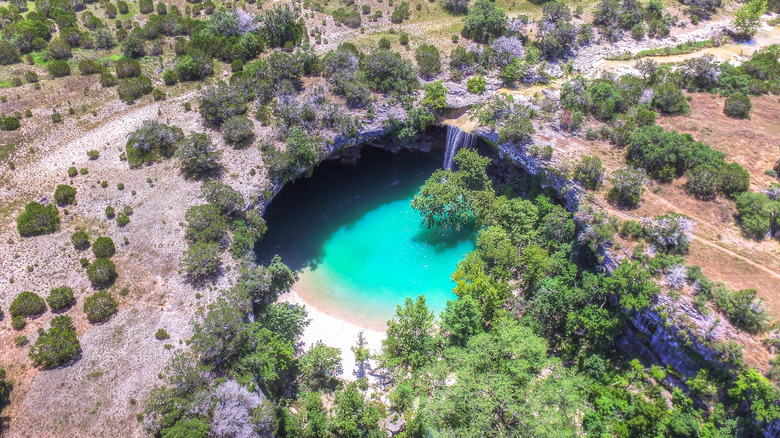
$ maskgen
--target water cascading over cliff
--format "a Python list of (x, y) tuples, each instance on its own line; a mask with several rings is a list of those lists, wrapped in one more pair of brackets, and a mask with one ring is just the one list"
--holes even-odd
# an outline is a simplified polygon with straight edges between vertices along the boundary
[(468, 133), (455, 126), (447, 126), (446, 146), (444, 159), (443, 168), (451, 171), (455, 155), (457, 154), (458, 150), (464, 147), (469, 148), (473, 147), (476, 141), (477, 136), (474, 134)]

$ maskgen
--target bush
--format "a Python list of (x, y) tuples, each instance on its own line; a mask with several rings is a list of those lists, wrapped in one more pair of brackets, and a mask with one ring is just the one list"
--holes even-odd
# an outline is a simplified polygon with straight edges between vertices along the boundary
[(94, 31), (95, 44), (98, 49), (108, 50), (116, 46), (116, 40), (109, 29), (106, 27), (100, 27)]
[(103, 289), (111, 285), (115, 280), (117, 276), (116, 267), (114, 263), (110, 260), (105, 258), (97, 258), (94, 262), (87, 267), (87, 275), (93, 286), (99, 289)]
[(75, 203), (76, 189), (69, 185), (61, 185), (63, 184), (57, 186), (54, 194), (54, 198), (59, 205), (67, 205)]
[(214, 127), (219, 127), (229, 118), (246, 112), (247, 95), (237, 87), (228, 86), (222, 82), (215, 87), (211, 87), (207, 88), (202, 92), (199, 111), (205, 123)]
[(126, 144), (126, 153), (129, 164), (131, 168), (137, 167), (145, 163), (150, 163), (165, 158), (169, 158), (173, 156), (176, 150), (178, 141), (183, 137), (182, 129), (174, 127), (151, 120), (143, 121), (142, 127), (131, 133)]
[(196, 284), (201, 284), (214, 277), (219, 273), (222, 261), (221, 256), (222, 252), (218, 243), (203, 241), (190, 245), (184, 253), (181, 262), (181, 266), (185, 271), (186, 275), (190, 281)]
[(178, 81), (178, 76), (175, 71), (171, 70), (166, 70), (163, 75), (163, 80), (166, 86), (170, 86), (176, 84)]
[(47, 67), (48, 72), (55, 78), (67, 76), (71, 74), (71, 70), (70, 66), (67, 61), (61, 60), (54, 60), (49, 63)]
[(46, 301), (51, 309), (55, 311), (66, 309), (72, 305), (74, 298), (73, 289), (67, 286), (61, 286), (51, 290), (46, 299)]
[(751, 100), (746, 94), (736, 93), (731, 95), (726, 99), (724, 107), (724, 114), (730, 117), (741, 119), (748, 119), (752, 108)]
[(116, 253), (116, 248), (113, 240), (109, 237), (102, 236), (102, 237), (97, 238), (92, 246), (93, 254), (98, 258), (110, 258)]
[(467, 88), (470, 93), (475, 94), (481, 94), (485, 91), (486, 87), (486, 79), (482, 76), (477, 76), (470, 78), (467, 82)]
[(223, 137), (226, 143), (233, 145), (236, 148), (243, 148), (250, 145), (254, 137), (252, 121), (243, 115), (229, 117), (222, 125)]
[(58, 60), (67, 60), (72, 58), (71, 46), (66, 42), (59, 37), (54, 39), (48, 44), (47, 49), (47, 54), (49, 59)]
[(228, 229), (228, 222), (221, 209), (217, 204), (205, 204), (202, 205), (190, 207), (185, 214), (185, 220), (187, 221), (186, 238), (194, 242), (205, 241), (216, 242), (220, 242), (225, 235)]
[(204, 183), (201, 188), (201, 194), (209, 203), (217, 205), (223, 213), (229, 216), (236, 216), (244, 210), (245, 206), (243, 195), (232, 187), (220, 181), (209, 181)]
[(101, 73), (103, 67), (99, 63), (93, 60), (88, 59), (84, 59), (78, 62), (78, 68), (81, 75), (89, 75)]
[(101, 72), (99, 80), (100, 85), (105, 88), (114, 86), (117, 84), (117, 80), (115, 76), (108, 71), (104, 71)]
[(17, 330), (21, 330), (25, 328), (26, 326), (26, 321), (24, 317), (25, 316), (13, 316), (11, 320), (11, 325), (13, 329)]
[(22, 61), (18, 50), (5, 39), (0, 41), (0, 65), (9, 65)]
[(88, 319), (91, 323), (99, 323), (106, 320), (116, 311), (118, 304), (109, 291), (99, 291), (88, 297), (84, 301), (83, 309)]
[(110, 219), (114, 217), (115, 215), (115, 210), (112, 206), (108, 206), (105, 208), (105, 212), (106, 218)]
[(628, 167), (625, 167), (617, 171), (613, 172), (611, 180), (613, 187), (608, 194), (609, 201), (621, 206), (633, 207), (639, 203), (641, 196), (645, 189), (645, 175), (642, 171)]
[(750, 177), (749, 172), (737, 163), (726, 163), (719, 168), (719, 177), (721, 185), (721, 191), (727, 195), (733, 195), (748, 191), (750, 186)]
[(501, 36), (506, 32), (507, 26), (507, 17), (503, 10), (496, 8), (493, 2), (486, 0), (477, 0), (472, 7), (468, 8), (468, 14), (465, 19), (463, 28), (461, 34), (465, 37), (481, 43), (486, 43), (493, 39)]
[(25, 71), (24, 75), (25, 80), (29, 83), (37, 83), (39, 80), (38, 74), (36, 72), (32, 71)]
[(141, 68), (140, 63), (136, 60), (132, 58), (123, 58), (116, 61), (114, 68), (115, 68), (116, 77), (119, 79), (129, 78), (133, 78), (138, 77), (141, 73)]
[(126, 213), (122, 212), (121, 212), (117, 215), (116, 220), (116, 222), (118, 226), (123, 227), (127, 225), (130, 221), (129, 217)]
[(422, 44), (415, 50), (415, 58), (421, 75), (425, 77), (432, 77), (438, 74), (441, 70), (440, 54), (438, 50), (434, 45), (426, 44)]
[(658, 109), (667, 114), (688, 114), (690, 109), (686, 99), (681, 90), (680, 90), (671, 82), (665, 82), (655, 87), (653, 98), (651, 103), (653, 107)]
[(9, 116), (2, 119), (2, 129), (6, 131), (13, 131), (19, 128), (20, 126), (20, 122), (18, 118), (14, 116)]
[(76, 250), (84, 250), (89, 248), (90, 244), (89, 240), (89, 236), (87, 232), (82, 230), (74, 232), (71, 236), (71, 241), (73, 245)]
[(153, 88), (152, 83), (150, 78), (146, 76), (139, 76), (134, 78), (128, 78), (119, 80), (117, 90), (119, 97), (123, 102), (130, 104), (139, 98), (152, 92)]
[(204, 177), (218, 172), (221, 167), (220, 160), (221, 154), (206, 135), (198, 133), (193, 133), (182, 141), (177, 153), (183, 173), (189, 177), (195, 178)]
[(39, 366), (46, 368), (51, 368), (64, 364), (73, 359), (80, 353), (80, 346), (72, 320), (69, 316), (60, 315), (53, 318), (49, 330), (39, 329), (39, 335), (34, 345), (30, 348), (29, 357)]
[(598, 157), (590, 156), (584, 156), (580, 162), (575, 166), (574, 173), (574, 179), (583, 184), (583, 186), (591, 190), (597, 190), (600, 186), (602, 182), (604, 172), (604, 168), (601, 161)]
[(767, 235), (776, 225), (777, 217), (780, 212), (780, 202), (770, 200), (764, 193), (757, 193), (745, 192), (737, 196), (736, 201), (736, 207), (739, 214), (740, 223), (742, 230), (745, 234), (755, 238), (760, 239)]
[(59, 214), (56, 206), (49, 204), (45, 206), (35, 202), (31, 202), (26, 205), (24, 210), (17, 218), (17, 229), (20, 235), (24, 237), (46, 234), (56, 231), (58, 229), (60, 222)]
[(159, 328), (155, 334), (155, 338), (158, 340), (166, 340), (170, 338), (170, 336), (166, 330), (162, 328)]
[(213, 74), (213, 68), (212, 59), (206, 54), (200, 51), (194, 50), (187, 53), (180, 58), (176, 68), (178, 79), (183, 82), (188, 81), (197, 81)]
[(399, 53), (388, 50), (380, 49), (375, 49), (365, 60), (365, 70), (366, 78), (370, 87), (374, 90), (381, 93), (387, 93), (396, 92), (400, 94), (407, 94), (417, 89), (419, 86), (414, 68), (410, 62), (402, 58)]
[(40, 296), (33, 292), (25, 291), (19, 294), (12, 302), (9, 308), (9, 312), (12, 317), (19, 316), (28, 317), (40, 315), (46, 311), (46, 305), (44, 301)]
[(640, 222), (633, 220), (627, 220), (621, 224), (620, 230), (620, 234), (625, 237), (634, 239), (638, 239), (642, 236), (643, 228)]

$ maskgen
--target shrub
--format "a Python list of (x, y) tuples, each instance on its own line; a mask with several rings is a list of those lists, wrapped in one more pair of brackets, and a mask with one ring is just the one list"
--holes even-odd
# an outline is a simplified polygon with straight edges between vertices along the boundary
[(693, 236), (693, 229), (695, 224), (689, 217), (673, 213), (669, 213), (662, 216), (658, 216), (652, 219), (643, 219), (644, 231), (647, 238), (655, 247), (668, 253), (683, 253), (687, 251)]
[(192, 50), (180, 58), (176, 68), (178, 79), (183, 82), (188, 81), (197, 81), (213, 74), (213, 66), (211, 57), (200, 51), (196, 50)]
[(643, 232), (643, 228), (640, 222), (633, 220), (627, 220), (621, 224), (620, 231), (621, 235), (628, 238), (637, 239), (641, 237)]
[(26, 324), (26, 321), (24, 317), (24, 316), (19, 315), (21, 316), (16, 316), (12, 317), (11, 321), (11, 325), (13, 329), (17, 330), (21, 330), (25, 328)]
[(71, 235), (71, 241), (73, 245), (76, 250), (84, 250), (89, 248), (90, 244), (89, 240), (89, 236), (87, 232), (82, 230), (78, 230)]
[(212, 204), (201, 205), (190, 207), (185, 214), (185, 219), (187, 222), (187, 226), (185, 235), (187, 239), (195, 242), (204, 241), (219, 242), (224, 236), (228, 228), (228, 224), (227, 220), (219, 206)]
[(217, 150), (210, 140), (206, 135), (198, 133), (193, 133), (182, 141), (177, 153), (183, 173), (189, 177), (196, 178), (202, 177), (216, 173), (220, 170), (221, 166), (220, 162), (221, 152)]
[(116, 44), (116, 40), (109, 29), (106, 27), (100, 27), (94, 32), (95, 44), (97, 48), (105, 50), (113, 48)]
[(220, 181), (209, 181), (204, 183), (201, 188), (201, 194), (209, 203), (217, 205), (223, 213), (229, 216), (235, 216), (242, 212), (245, 207), (244, 199), (241, 193), (234, 189), (230, 186)]
[(115, 66), (115, 71), (117, 79), (132, 78), (138, 77), (141, 73), (141, 68), (140, 63), (136, 60), (132, 58), (123, 58), (116, 61)]
[(739, 214), (740, 223), (742, 230), (745, 234), (755, 238), (760, 239), (769, 233), (776, 224), (776, 218), (780, 211), (780, 203), (771, 200), (764, 193), (757, 193), (745, 192), (737, 196), (736, 201), (736, 207)]
[(105, 210), (105, 214), (108, 219), (110, 219), (114, 217), (115, 215), (115, 211), (113, 207), (111, 206), (107, 206)]
[(166, 330), (162, 328), (159, 328), (155, 334), (155, 338), (158, 340), (166, 340), (170, 338), (170, 336)]
[(0, 65), (9, 65), (22, 61), (18, 50), (5, 39), (0, 41)]
[(80, 353), (80, 344), (76, 335), (76, 331), (71, 318), (64, 315), (60, 315), (53, 318), (49, 330), (39, 329), (39, 335), (34, 345), (30, 348), (29, 357), (39, 366), (46, 368), (51, 368), (64, 364), (73, 359)]
[(9, 116), (2, 119), (2, 129), (6, 131), (13, 131), (19, 128), (20, 126), (20, 121), (17, 117), (13, 116)]
[(115, 245), (113, 241), (110, 237), (103, 236), (96, 239), (92, 246), (93, 254), (98, 258), (110, 258), (116, 253), (116, 249)]
[(366, 78), (370, 87), (377, 92), (385, 93), (396, 92), (400, 94), (407, 94), (420, 87), (413, 67), (409, 61), (403, 59), (397, 52), (381, 49), (375, 49), (365, 60), (365, 70)]
[(93, 60), (87, 59), (82, 59), (78, 64), (78, 68), (81, 75), (88, 75), (97, 74), (102, 72), (102, 66), (97, 62)]
[(475, 94), (481, 94), (485, 91), (486, 87), (486, 79), (482, 76), (477, 76), (470, 78), (467, 82), (467, 88), (470, 93)]
[(97, 160), (99, 157), (99, 151), (95, 150), (89, 150), (88, 152), (87, 150), (87, 155), (90, 160)]
[(60, 310), (70, 307), (74, 299), (73, 289), (67, 286), (61, 286), (51, 290), (46, 299), (46, 301), (51, 309), (55, 311)]
[(251, 144), (254, 137), (252, 121), (243, 115), (229, 117), (222, 125), (223, 137), (226, 143), (233, 145), (236, 148), (243, 148)]
[(56, 231), (58, 229), (60, 221), (59, 214), (56, 206), (49, 204), (45, 206), (35, 202), (31, 202), (26, 205), (24, 210), (17, 218), (17, 229), (20, 235), (25, 237), (46, 234)]
[(59, 37), (54, 39), (48, 44), (47, 49), (47, 54), (50, 59), (57, 60), (66, 60), (71, 59), (72, 55), (71, 46)]
[(438, 74), (441, 70), (440, 54), (438, 50), (434, 45), (426, 44), (422, 44), (415, 50), (415, 58), (421, 75), (428, 77), (432, 77)]
[(749, 172), (737, 163), (726, 163), (719, 168), (719, 176), (722, 192), (727, 195), (733, 195), (748, 191), (750, 186), (750, 177)]
[(171, 70), (166, 70), (163, 75), (163, 80), (166, 86), (170, 86), (176, 84), (178, 81), (178, 76), (175, 71)]
[(499, 130), (499, 142), (511, 142), (516, 144), (520, 144), (529, 142), (532, 134), (536, 132), (530, 119), (522, 114), (513, 112), (504, 123)]
[(601, 161), (598, 157), (590, 156), (584, 156), (580, 162), (575, 166), (574, 173), (574, 179), (583, 184), (583, 186), (591, 190), (597, 190), (600, 186), (602, 182), (604, 172), (604, 168)]
[(221, 267), (221, 250), (219, 244), (212, 242), (203, 241), (190, 245), (184, 253), (181, 261), (181, 265), (190, 281), (196, 284), (202, 284), (209, 279), (217, 275)]
[(236, 87), (229, 86), (223, 83), (219, 83), (216, 87), (211, 87), (207, 88), (202, 92), (199, 111), (205, 123), (211, 126), (218, 127), (224, 122), (231, 117), (245, 113), (247, 100), (246, 94), (241, 90)]
[(117, 276), (116, 267), (114, 263), (110, 260), (105, 258), (98, 258), (87, 267), (87, 275), (93, 286), (99, 289), (103, 289), (111, 285), (115, 280)]
[(645, 175), (642, 171), (628, 167), (625, 167), (621, 169), (613, 172), (611, 180), (613, 187), (608, 194), (609, 201), (621, 206), (633, 207), (639, 203), (641, 196), (645, 189)]
[(130, 221), (129, 217), (126, 213), (122, 212), (121, 212), (117, 215), (116, 220), (116, 222), (118, 226), (123, 227), (127, 225)]
[(61, 60), (54, 60), (49, 63), (47, 67), (48, 72), (55, 78), (67, 76), (71, 74), (71, 70), (70, 66), (67, 61)]
[(46, 305), (44, 301), (40, 296), (33, 292), (25, 291), (19, 294), (12, 302), (9, 308), (9, 312), (12, 317), (19, 316), (27, 317), (40, 315), (46, 311)]
[(465, 19), (463, 28), (461, 34), (465, 37), (481, 43), (486, 43), (493, 39), (501, 36), (506, 32), (507, 24), (507, 17), (503, 10), (496, 8), (493, 2), (486, 0), (477, 0), (472, 7), (468, 8), (468, 14)]
[(117, 90), (119, 97), (123, 102), (130, 104), (139, 98), (152, 92), (153, 88), (152, 83), (150, 78), (146, 76), (139, 76), (134, 78), (128, 78), (119, 80)]
[(88, 297), (84, 301), (83, 309), (88, 319), (91, 323), (98, 323), (106, 320), (116, 311), (118, 304), (109, 291), (99, 291)]
[(151, 120), (143, 121), (142, 127), (131, 133), (126, 144), (126, 153), (129, 164), (131, 168), (137, 167), (145, 163), (150, 163), (165, 158), (169, 158), (173, 156), (176, 150), (177, 144), (183, 135), (182, 130), (179, 128), (156, 122)]
[(69, 185), (61, 185), (63, 184), (57, 186), (54, 194), (54, 198), (59, 205), (67, 205), (75, 203), (76, 189)]
[(29, 83), (37, 83), (39, 80), (38, 74), (36, 72), (32, 71), (25, 71), (24, 76), (25, 80)]
[(686, 99), (681, 90), (680, 90), (671, 82), (665, 82), (655, 87), (653, 98), (651, 103), (653, 107), (660, 109), (663, 112), (669, 114), (688, 114), (690, 109)]
[(752, 108), (751, 100), (746, 94), (736, 93), (731, 95), (726, 99), (724, 107), (724, 114), (730, 117), (741, 119), (748, 119)]
[(100, 75), (99, 82), (103, 88), (111, 87), (117, 85), (117, 80), (115, 76), (108, 71), (103, 70)]
[(445, 9), (449, 10), (450, 12), (458, 14), (466, 12), (468, 7), (469, 0), (445, 0), (444, 5)]

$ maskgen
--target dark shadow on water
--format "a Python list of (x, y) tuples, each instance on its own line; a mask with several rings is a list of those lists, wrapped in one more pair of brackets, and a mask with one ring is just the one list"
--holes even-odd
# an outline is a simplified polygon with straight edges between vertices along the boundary
[[(322, 248), (327, 239), (341, 227), (353, 225), (367, 213), (383, 205), (413, 196), (433, 171), (441, 167), (442, 156), (414, 151), (404, 151), (394, 154), (376, 148), (364, 147), (357, 165), (344, 165), (336, 161), (328, 161), (318, 165), (311, 177), (286, 185), (267, 207), (264, 217), (269, 228), (264, 237), (255, 247), (258, 263), (267, 264), (275, 254), (279, 254), (283, 262), (296, 271), (306, 267), (314, 267), (322, 261)], [(435, 244), (446, 244), (442, 242), (436, 242), (434, 237), (429, 237)]]
[(471, 229), (458, 231), (449, 231), (442, 233), (440, 233), (433, 229), (429, 229), (422, 227), (420, 231), (411, 239), (416, 242), (421, 242), (432, 247), (436, 253), (439, 253), (455, 247), (460, 243), (467, 240), (475, 240), (475, 234)]

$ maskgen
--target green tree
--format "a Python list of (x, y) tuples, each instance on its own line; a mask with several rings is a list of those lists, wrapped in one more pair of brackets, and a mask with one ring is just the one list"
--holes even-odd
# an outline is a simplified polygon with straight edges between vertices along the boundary
[(69, 316), (59, 315), (52, 319), (49, 330), (39, 328), (38, 337), (34, 345), (30, 348), (29, 357), (39, 366), (46, 368), (52, 368), (66, 363), (76, 357), (80, 351), (80, 346), (72, 320)]
[(739, 8), (734, 15), (734, 21), (733, 23), (738, 35), (746, 38), (754, 35), (760, 25), (760, 18), (767, 10), (767, 0), (751, 0)]
[(464, 347), (470, 338), (482, 332), (485, 326), (478, 303), (470, 296), (466, 295), (453, 301), (447, 301), (447, 306), (441, 317), (443, 332), (447, 334), (446, 340), (447, 344)]
[(71, 306), (74, 300), (74, 296), (73, 289), (67, 286), (61, 286), (51, 290), (45, 301), (53, 311), (57, 311), (65, 309)]
[(222, 252), (218, 243), (206, 241), (201, 241), (190, 245), (183, 255), (180, 265), (184, 269), (189, 280), (198, 285), (201, 285), (218, 274), (222, 265), (221, 254)]
[(106, 320), (116, 311), (118, 304), (116, 300), (109, 291), (99, 291), (88, 297), (84, 301), (83, 309), (88, 319), (91, 323), (96, 323), (103, 322)]
[(327, 385), (341, 372), (341, 351), (339, 348), (329, 347), (318, 340), (302, 355), (298, 361), (302, 381), (310, 388), (316, 389)]
[(98, 258), (110, 258), (116, 253), (116, 249), (115, 245), (113, 241), (110, 237), (103, 236), (96, 239), (92, 246), (93, 254)]
[(201, 178), (218, 173), (221, 168), (220, 157), (221, 159), (221, 151), (217, 150), (209, 138), (204, 134), (194, 133), (180, 142), (180, 147), (177, 151), (183, 173), (189, 177), (194, 178)]
[(42, 205), (36, 202), (30, 202), (25, 207), (24, 211), (20, 213), (17, 219), (17, 230), (21, 236), (26, 237), (52, 233), (58, 229), (60, 222), (59, 213), (57, 207), (52, 204)]
[(218, 205), (209, 203), (201, 205), (190, 207), (185, 214), (185, 218), (187, 225), (185, 235), (187, 239), (193, 242), (220, 242), (227, 232), (228, 227), (228, 223), (227, 219)]
[(101, 289), (108, 287), (114, 282), (117, 276), (116, 267), (112, 261), (106, 258), (98, 258), (87, 267), (87, 276), (94, 287)]
[(68, 185), (61, 185), (63, 184), (57, 186), (54, 194), (54, 198), (60, 206), (67, 205), (75, 203), (76, 188)]
[(439, 349), (439, 339), (435, 330), (433, 313), (427, 307), (424, 296), (420, 295), (416, 300), (407, 297), (403, 306), (398, 305), (394, 317), (388, 323), (387, 336), (383, 343), (383, 362), (390, 368), (401, 367), (405, 368), (418, 369), (435, 360)]
[(39, 315), (46, 311), (46, 305), (43, 299), (36, 293), (28, 291), (24, 291), (17, 296), (11, 303), (9, 307), (9, 312), (12, 317), (21, 316), (29, 317)]
[(334, 407), (334, 414), (331, 420), (331, 432), (336, 436), (348, 438), (371, 437), (376, 437), (380, 436), (381, 432), (378, 425), (380, 417), (379, 410), (373, 405), (365, 400), (363, 394), (360, 393), (355, 382), (351, 382), (343, 390), (336, 393)]
[(481, 43), (486, 43), (502, 35), (506, 32), (507, 24), (508, 19), (504, 11), (496, 7), (494, 3), (488, 0), (477, 0), (472, 6), (468, 8), (468, 13), (464, 20), (464, 25), (461, 34), (465, 37)]
[(751, 368), (740, 372), (736, 380), (733, 387), (728, 390), (729, 396), (735, 400), (738, 404), (744, 403), (743, 408), (747, 408), (753, 418), (760, 424), (764, 425), (780, 418), (780, 408), (777, 403), (780, 399), (780, 395), (775, 387), (762, 375), (756, 370)]

